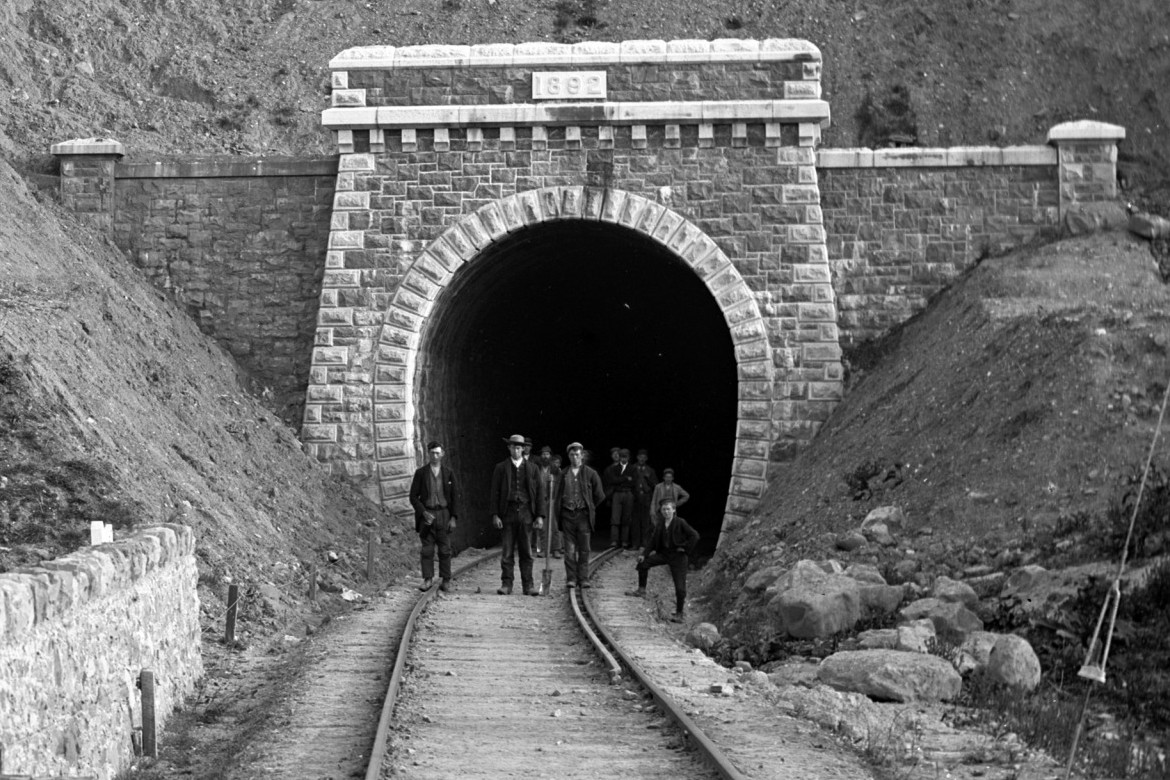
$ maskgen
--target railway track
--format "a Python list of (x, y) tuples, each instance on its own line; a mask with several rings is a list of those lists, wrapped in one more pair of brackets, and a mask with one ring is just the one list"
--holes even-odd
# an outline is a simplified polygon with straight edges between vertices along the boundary
[[(367, 780), (530, 777), (571, 778), (789, 778), (796, 780), (862, 780), (873, 776), (859, 757), (811, 724), (782, 715), (772, 700), (742, 684), (734, 673), (665, 636), (653, 604), (621, 595), (634, 584), (633, 557), (612, 551), (597, 558), (596, 586), (572, 609), (564, 585), (563, 565), (556, 567), (549, 597), (499, 596), (499, 552), (465, 551), (472, 563), (456, 567), (455, 590), (444, 594), (395, 588), (349, 618), (314, 649), (318, 662), (310, 673), (290, 682), (286, 705), (272, 725), (272, 733), (250, 742), (230, 780), (277, 777), (319, 780), (366, 776)], [(573, 612), (580, 612), (603, 650), (594, 645)]]
[(444, 596), (418, 620), (419, 635), (398, 653), (403, 676), (398, 697), (388, 696), (381, 727), (366, 779), (404, 778), (419, 780), (462, 777), (639, 778), (799, 778), (803, 780), (871, 777), (870, 772), (853, 752), (841, 750), (816, 727), (784, 716), (761, 698), (723, 696), (734, 687), (734, 674), (698, 654), (662, 639), (642, 604), (621, 594), (633, 584), (632, 558), (613, 549), (595, 558), (597, 588), (566, 595), (562, 568), (557, 569), (550, 597), (497, 596), (499, 572), (494, 555), (459, 578), (456, 592)]

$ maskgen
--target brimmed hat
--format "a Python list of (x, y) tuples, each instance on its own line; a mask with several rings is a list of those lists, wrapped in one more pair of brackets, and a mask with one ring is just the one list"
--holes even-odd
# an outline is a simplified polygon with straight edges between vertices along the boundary
[(510, 436), (511, 437), (502, 440), (509, 445), (519, 445), (523, 446), (525, 443), (525, 438), (521, 435), (518, 434)]
[(584, 450), (583, 445), (579, 442), (572, 442), (566, 447), (566, 452), (570, 452), (576, 449)]
[(531, 438), (527, 437), (523, 437), (523, 441), (524, 445), (529, 447), (533, 446), (533, 442)]

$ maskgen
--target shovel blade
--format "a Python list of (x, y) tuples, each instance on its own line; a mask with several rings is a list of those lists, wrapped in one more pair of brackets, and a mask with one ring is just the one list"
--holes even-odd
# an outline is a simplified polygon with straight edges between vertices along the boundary
[(551, 592), (552, 571), (545, 569), (542, 573), (541, 595), (547, 595)]

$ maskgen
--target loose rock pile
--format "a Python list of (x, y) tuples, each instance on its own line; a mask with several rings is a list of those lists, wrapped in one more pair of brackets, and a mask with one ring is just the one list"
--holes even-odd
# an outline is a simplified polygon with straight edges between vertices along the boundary
[[(839, 691), (858, 693), (876, 701), (951, 701), (961, 693), (963, 677), (979, 671), (991, 681), (1025, 692), (1037, 687), (1041, 674), (1039, 659), (1027, 640), (1017, 635), (986, 632), (980, 614), (987, 614), (1004, 598), (1029, 611), (1041, 608), (1051, 578), (1042, 567), (1031, 565), (1006, 573), (984, 567), (972, 570), (970, 579), (959, 580), (937, 575), (928, 586), (917, 580), (892, 586), (873, 563), (843, 564), (835, 559), (799, 561), (790, 566), (773, 565), (753, 572), (743, 586), (766, 603), (765, 614), (781, 635), (794, 640), (827, 639), (854, 631), (861, 622), (895, 618), (896, 627), (865, 630), (839, 644), (839, 650), (821, 661), (808, 685), (825, 684)], [(849, 553), (866, 545), (887, 548), (895, 547), (904, 521), (900, 508), (882, 507), (871, 511), (858, 529), (837, 536), (836, 548)], [(692, 628), (686, 641), (708, 653), (721, 641), (717, 627), (705, 622)], [(980, 601), (979, 591), (992, 594)]]

